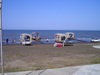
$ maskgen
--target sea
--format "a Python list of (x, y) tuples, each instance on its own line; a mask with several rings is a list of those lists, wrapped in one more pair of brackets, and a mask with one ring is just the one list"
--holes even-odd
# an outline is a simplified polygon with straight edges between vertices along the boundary
[[(55, 42), (54, 39), (54, 37), (56, 33), (60, 33), (73, 32), (75, 36), (75, 38), (79, 39), (80, 40), (87, 41), (85, 42), (90, 42), (92, 38), (93, 39), (100, 39), (100, 31), (92, 30), (94, 31), (90, 30), (3, 30), (3, 44), (6, 44), (6, 39), (9, 39), (9, 44), (13, 44), (12, 41), (15, 40), (14, 44), (20, 44), (20, 35), (23, 33), (27, 33), (31, 34), (33, 32), (39, 32), (39, 36), (41, 37), (41, 42), (33, 41), (33, 43), (53, 43)], [(49, 39), (49, 41), (47, 42), (46, 39)]]

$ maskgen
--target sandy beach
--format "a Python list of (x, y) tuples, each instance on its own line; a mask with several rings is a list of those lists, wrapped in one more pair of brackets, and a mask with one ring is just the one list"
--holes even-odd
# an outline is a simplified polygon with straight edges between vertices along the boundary
[(73, 46), (57, 47), (53, 47), (53, 44), (34, 44), (31, 46), (14, 45), (5, 45), (3, 46), (4, 54), (4, 63), (5, 71), (7, 72), (11, 72), (30, 70), (36, 70), (52, 68), (58, 68), (70, 66), (83, 65), (91, 64), (95, 64), (100, 63), (100, 49), (93, 48), (93, 45), (97, 45), (99, 44), (100, 46), (100, 43), (77, 43), (79, 44), (74, 44)]

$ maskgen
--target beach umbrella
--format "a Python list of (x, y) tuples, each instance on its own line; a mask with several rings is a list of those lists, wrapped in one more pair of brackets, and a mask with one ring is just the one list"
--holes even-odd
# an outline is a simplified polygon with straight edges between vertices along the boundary
[(0, 0), (0, 43), (1, 55), (1, 63), (2, 75), (4, 75), (4, 68), (3, 59), (3, 55), (2, 42), (2, 0)]

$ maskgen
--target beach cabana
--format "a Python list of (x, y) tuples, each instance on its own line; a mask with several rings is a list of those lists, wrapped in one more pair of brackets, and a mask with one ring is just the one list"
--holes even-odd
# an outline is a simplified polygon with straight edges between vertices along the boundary
[(65, 33), (64, 34), (62, 33), (56, 33), (55, 36), (55, 41), (58, 42), (62, 42), (67, 39), (73, 39), (74, 37), (74, 33), (70, 32)]
[(32, 35), (32, 39), (38, 41), (40, 38), (39, 33), (37, 32), (33, 32)]
[(33, 35), (24, 33), (20, 35), (20, 40), (21, 44), (28, 45), (26, 44), (31, 44), (32, 42), (32, 36)]
[(62, 42), (66, 39), (66, 35), (61, 33), (57, 33), (56, 35), (55, 33), (55, 41), (58, 42)]
[(70, 38), (74, 38), (74, 33), (70, 32), (66, 32), (68, 33), (65, 33), (66, 37), (66, 39)]

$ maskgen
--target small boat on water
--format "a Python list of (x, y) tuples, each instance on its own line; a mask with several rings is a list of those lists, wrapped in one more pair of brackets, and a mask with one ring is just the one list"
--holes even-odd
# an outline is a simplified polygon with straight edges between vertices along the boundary
[(92, 39), (91, 42), (98, 43), (96, 42), (100, 42), (100, 39)]

